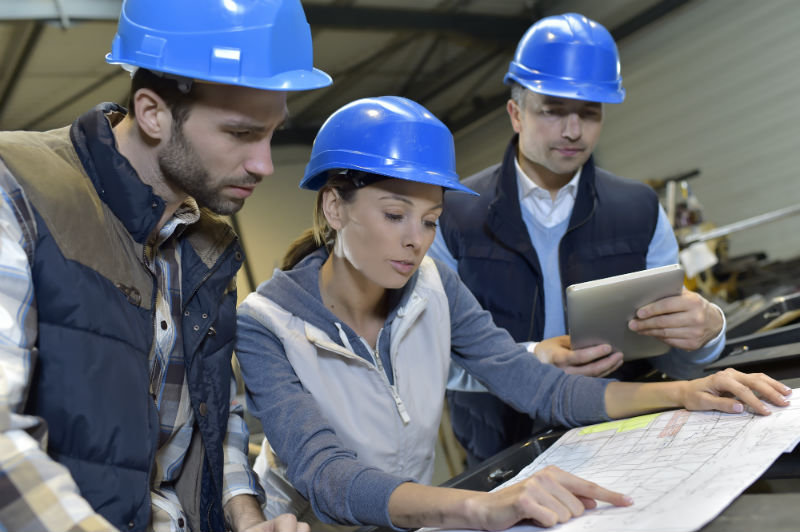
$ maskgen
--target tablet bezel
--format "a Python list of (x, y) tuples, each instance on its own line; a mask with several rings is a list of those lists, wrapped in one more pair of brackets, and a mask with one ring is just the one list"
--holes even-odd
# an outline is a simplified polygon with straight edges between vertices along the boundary
[(577, 349), (607, 343), (611, 345), (614, 351), (623, 351), (625, 361), (657, 356), (666, 353), (670, 347), (656, 338), (645, 336), (629, 330), (628, 323), (635, 315), (636, 311), (643, 306), (666, 297), (680, 295), (684, 282), (684, 271), (680, 263), (571, 285), (566, 290), (567, 321), (572, 348)]

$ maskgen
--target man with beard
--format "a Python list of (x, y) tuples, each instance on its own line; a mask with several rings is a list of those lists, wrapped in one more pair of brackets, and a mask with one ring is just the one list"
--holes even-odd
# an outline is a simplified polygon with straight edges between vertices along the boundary
[(270, 136), (286, 117), (286, 92), (328, 86), (330, 77), (313, 67), (310, 31), (299, 0), (264, 2), (212, 0), (198, 10), (191, 0), (127, 0), (124, 4), (108, 61), (134, 71), (128, 109), (104, 103), (78, 118), (71, 126), (47, 132), (9, 132), (0, 134), (0, 266), (0, 430), (0, 524), (7, 530), (309, 530), (290, 515), (266, 522), (260, 506), (264, 496), (247, 460), (248, 437), (230, 369), (235, 333), (236, 275), (244, 256), (235, 233), (219, 216), (237, 212), (262, 178), (272, 173)]
[[(528, 342), (528, 350), (541, 361), (559, 366), (570, 373), (634, 380), (656, 369), (676, 379), (692, 378), (719, 355), (724, 343), (724, 318), (719, 308), (685, 288), (683, 294), (642, 307), (628, 326), (634, 331), (659, 338), (673, 348), (663, 356), (622, 364), (623, 354), (605, 344), (573, 350), (566, 329), (563, 294), (568, 285), (678, 262), (678, 244), (654, 190), (639, 182), (621, 178), (595, 166), (592, 154), (602, 131), (604, 103), (621, 103), (625, 97), (616, 45), (610, 33), (601, 25), (581, 15), (570, 13), (542, 19), (530, 27), (519, 43), (504, 80), (513, 87), (506, 108), (515, 133), (501, 162), (465, 179), (463, 183), (481, 194), (478, 198), (447, 193), (439, 233), (429, 253), (452, 266), (498, 325), (508, 330), (517, 342)], [(447, 393), (454, 432), (468, 452), (470, 463), (483, 460), (531, 434), (533, 421), (490, 394), (480, 383), (454, 364)]]

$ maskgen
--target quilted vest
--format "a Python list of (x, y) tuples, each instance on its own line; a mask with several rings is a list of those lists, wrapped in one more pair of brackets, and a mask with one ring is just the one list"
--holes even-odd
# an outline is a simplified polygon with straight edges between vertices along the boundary
[[(47, 454), (68, 468), (81, 493), (94, 509), (121, 530), (145, 530), (150, 518), (150, 489), (159, 431), (158, 412), (149, 390), (149, 355), (153, 339), (155, 280), (144, 263), (143, 243), (163, 212), (164, 202), (142, 183), (125, 159), (116, 150), (108, 118), (118, 119), (125, 110), (108, 103), (82, 116), (70, 127), (48, 132), (0, 132), (0, 156), (13, 173), (34, 209), (37, 231), (32, 270), (38, 313), (38, 350), (25, 412), (45, 419), (49, 429)], [(235, 332), (235, 276), (243, 257), (231, 227), (204, 210), (200, 221), (186, 229), (181, 239), (184, 352), (190, 393), (204, 452), (196, 470), (182, 473), (195, 476), (200, 489), (193, 508), (201, 515), (203, 530), (221, 530), (225, 527), (221, 504), (223, 452), (229, 409), (230, 363)]]
[[(483, 307), (491, 313), (496, 324), (508, 330), (517, 342), (542, 340), (544, 325), (544, 292), (541, 267), (521, 214), (514, 162), (518, 137), (513, 137), (502, 162), (464, 180), (463, 184), (478, 192), (480, 197), (447, 192), (440, 227), (450, 252), (458, 262), (458, 273)], [(566, 233), (559, 244), (559, 261), (562, 289), (572, 284), (640, 270), (646, 268), (646, 256), (658, 218), (658, 197), (651, 188), (639, 182), (621, 178), (596, 167), (591, 157), (583, 167), (575, 203)]]

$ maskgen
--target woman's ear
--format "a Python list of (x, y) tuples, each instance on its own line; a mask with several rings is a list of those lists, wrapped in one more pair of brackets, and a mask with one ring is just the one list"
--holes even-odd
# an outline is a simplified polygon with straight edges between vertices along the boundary
[(322, 193), (322, 202), (321, 204), (324, 215), (331, 229), (337, 231), (343, 227), (343, 217), (342, 208), (343, 202), (339, 193), (335, 188), (328, 187)]
[(144, 88), (140, 88), (134, 95), (132, 103), (135, 109), (134, 115), (140, 130), (147, 137), (158, 141), (168, 140), (172, 129), (172, 115), (170, 109), (161, 97), (155, 92), (150, 89)]

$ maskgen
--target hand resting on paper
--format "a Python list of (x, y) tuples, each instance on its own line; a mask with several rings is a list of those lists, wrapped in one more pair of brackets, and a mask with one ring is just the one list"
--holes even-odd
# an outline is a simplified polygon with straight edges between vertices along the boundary
[(681, 396), (681, 403), (687, 410), (717, 410), (729, 413), (738, 413), (743, 411), (745, 406), (749, 407), (756, 413), (762, 415), (770, 415), (770, 410), (763, 404), (762, 399), (777, 406), (787, 406), (788, 400), (784, 397), (792, 394), (791, 389), (781, 383), (762, 373), (748, 374), (729, 368), (706, 377), (689, 381), (680, 381), (684, 386)]
[(679, 381), (652, 383), (614, 382), (609, 383), (605, 392), (606, 413), (613, 418), (623, 418), (671, 408), (685, 408), (689, 410), (717, 410), (729, 413), (739, 413), (749, 406), (756, 414), (769, 415), (770, 411), (763, 403), (762, 399), (777, 406), (785, 406), (789, 403), (784, 397), (791, 394), (791, 389), (770, 377), (761, 373), (748, 374), (729, 368), (706, 377), (689, 381)]

